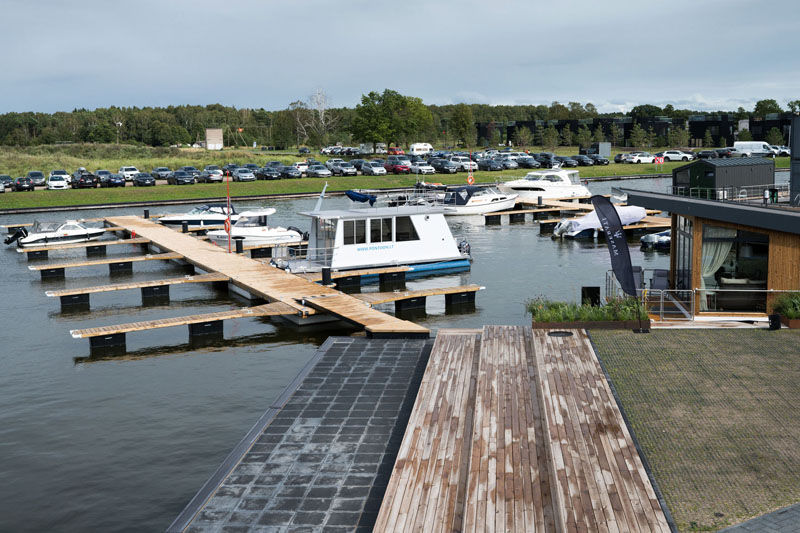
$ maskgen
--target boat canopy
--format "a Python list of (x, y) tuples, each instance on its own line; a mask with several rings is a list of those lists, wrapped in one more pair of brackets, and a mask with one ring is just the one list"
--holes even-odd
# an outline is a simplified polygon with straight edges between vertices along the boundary
[(360, 193), (356, 191), (350, 190), (345, 191), (345, 195), (353, 201), (362, 203), (369, 202), (372, 207), (377, 199), (376, 195)]
[[(584, 216), (574, 220), (569, 220), (565, 231), (569, 233), (575, 232), (576, 233), (589, 229), (600, 229), (601, 225), (595, 210)], [(638, 206), (614, 206), (618, 214), (623, 227), (640, 221), (646, 216), (646, 212), (645, 208)]]

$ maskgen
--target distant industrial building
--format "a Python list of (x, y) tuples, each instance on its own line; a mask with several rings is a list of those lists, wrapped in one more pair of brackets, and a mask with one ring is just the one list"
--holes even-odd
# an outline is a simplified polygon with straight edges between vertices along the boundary
[(205, 148), (209, 150), (222, 150), (224, 146), (223, 135), (223, 130), (219, 128), (206, 128), (206, 133)]

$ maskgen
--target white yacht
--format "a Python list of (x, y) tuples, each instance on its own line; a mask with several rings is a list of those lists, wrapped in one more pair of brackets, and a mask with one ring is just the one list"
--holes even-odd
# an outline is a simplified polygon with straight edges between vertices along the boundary
[(299, 247), (297, 256), (273, 259), (275, 264), (292, 272), (313, 272), (329, 266), (332, 270), (346, 270), (408, 265), (413, 269), (405, 274), (407, 278), (434, 272), (466, 270), (470, 268), (469, 246), (466, 241), (456, 242), (444, 217), (444, 209), (440, 207), (422, 206), (372, 207), (356, 209), (320, 210), (323, 195), (313, 211), (299, 213), (312, 219), (307, 249)]
[(536, 202), (538, 198), (551, 199), (590, 196), (590, 191), (581, 183), (578, 170), (556, 169), (529, 172), (524, 178), (497, 184), (500, 192), (508, 194), (519, 194), (519, 200), (529, 202)]
[(444, 191), (426, 189), (422, 198), (430, 205), (444, 207), (444, 215), (468, 215), (483, 214), (513, 209), (518, 195), (502, 193), (493, 187), (459, 186), (457, 187), (447, 187)]
[(106, 233), (103, 228), (88, 227), (75, 220), (68, 220), (62, 223), (50, 222), (36, 222), (29, 231), (23, 227), (4, 240), (5, 244), (11, 244), (16, 241), (19, 247), (26, 247), (53, 244), (67, 244), (91, 241), (98, 239)]
[[(185, 220), (190, 227), (205, 226), (218, 226), (224, 224), (229, 215), (228, 210), (228, 206), (224, 203), (213, 203), (195, 207), (188, 212), (184, 214), (167, 215), (159, 219), (159, 223), (169, 226), (176, 226), (180, 227)], [(230, 207), (230, 220), (232, 225), (238, 220), (239, 216), (232, 204)]]
[[(275, 213), (275, 208), (266, 208), (262, 209), (252, 210), (241, 212), (237, 221), (231, 228), (230, 238), (243, 237), (243, 246), (249, 246), (271, 244), (298, 243), (303, 240), (303, 234), (299, 229), (292, 227), (286, 228), (268, 225), (267, 217)], [(214, 230), (207, 233), (210, 242), (226, 248), (230, 242), (228, 232), (221, 230)]]

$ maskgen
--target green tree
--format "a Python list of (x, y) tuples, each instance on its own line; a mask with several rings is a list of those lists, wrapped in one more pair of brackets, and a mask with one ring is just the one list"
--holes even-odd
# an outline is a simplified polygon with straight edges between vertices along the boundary
[(710, 128), (707, 128), (703, 139), (703, 147), (714, 147), (715, 145), (712, 134)]
[(515, 145), (522, 147), (527, 147), (533, 145), (533, 135), (528, 127), (523, 126), (515, 129), (514, 136), (514, 141)]
[(543, 141), (545, 130), (543, 123), (536, 126), (535, 139), (534, 141), (535, 143), (541, 146), (544, 151)]
[(573, 133), (569, 124), (568, 124), (561, 130), (561, 144), (565, 146), (572, 146), (573, 142)]
[(451, 129), (459, 140), (462, 140), (467, 146), (471, 146), (475, 144), (476, 131), (474, 118), (471, 107), (463, 103), (455, 105), (451, 118)]
[(606, 142), (606, 138), (605, 134), (603, 130), (602, 124), (598, 123), (593, 133), (592, 140), (597, 143)]
[(657, 106), (646, 104), (644, 105), (639, 105), (632, 108), (629, 114), (634, 120), (639, 119), (651, 118), (657, 116), (662, 115), (663, 110)]
[(610, 139), (613, 146), (619, 146), (623, 139), (623, 133), (622, 129), (618, 126), (616, 122), (612, 122), (610, 129)]
[(669, 146), (675, 148), (688, 147), (689, 141), (689, 132), (685, 128), (679, 127), (674, 127), (669, 130), (667, 137), (667, 142)]
[(636, 148), (642, 149), (647, 146), (648, 140), (648, 135), (646, 131), (637, 123), (635, 123), (632, 129), (630, 137), (631, 144)]
[(778, 128), (774, 127), (768, 131), (766, 138), (766, 142), (771, 145), (780, 146), (784, 145), (785, 139), (781, 131)]
[(800, 100), (793, 100), (788, 102), (787, 103), (787, 108), (793, 113), (797, 113), (800, 109)]
[(657, 146), (656, 140), (657, 136), (653, 127), (654, 126), (650, 126), (647, 131), (647, 146), (653, 148), (651, 147)]
[(781, 113), (782, 109), (775, 99), (764, 99), (756, 102), (753, 113), (755, 116), (763, 118), (765, 115), (775, 113)]
[(741, 141), (752, 141), (753, 139), (751, 132), (747, 129), (743, 129), (738, 132), (738, 140)]
[(390, 131), (389, 119), (385, 114), (381, 106), (382, 99), (380, 94), (374, 91), (362, 96), (361, 103), (356, 106), (355, 115), (350, 125), (350, 130), (354, 137), (358, 140), (372, 144), (374, 149), (376, 143), (383, 141), (390, 135)]
[(548, 110), (548, 116), (547, 114), (549, 120), (565, 120), (569, 118), (570, 110), (564, 105), (559, 103), (558, 101), (554, 101), (551, 105)]
[(549, 150), (554, 151), (559, 142), (559, 134), (554, 125), (549, 125), (544, 131), (542, 138), (542, 144), (543, 148)]
[(587, 117), (592, 118), (597, 117), (599, 113), (596, 107), (593, 103), (587, 103), (585, 106), (585, 112)]
[(575, 137), (575, 140), (580, 148), (585, 148), (589, 147), (592, 143), (592, 134), (590, 130), (586, 125), (582, 125), (579, 129)]

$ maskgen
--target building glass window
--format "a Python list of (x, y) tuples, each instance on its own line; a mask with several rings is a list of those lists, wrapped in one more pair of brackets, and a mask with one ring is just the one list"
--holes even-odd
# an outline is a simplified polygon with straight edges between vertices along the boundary
[(680, 290), (691, 290), (692, 270), (693, 220), (678, 215), (676, 225), (677, 234), (675, 237), (675, 252), (676, 256), (674, 278), (674, 288)]

